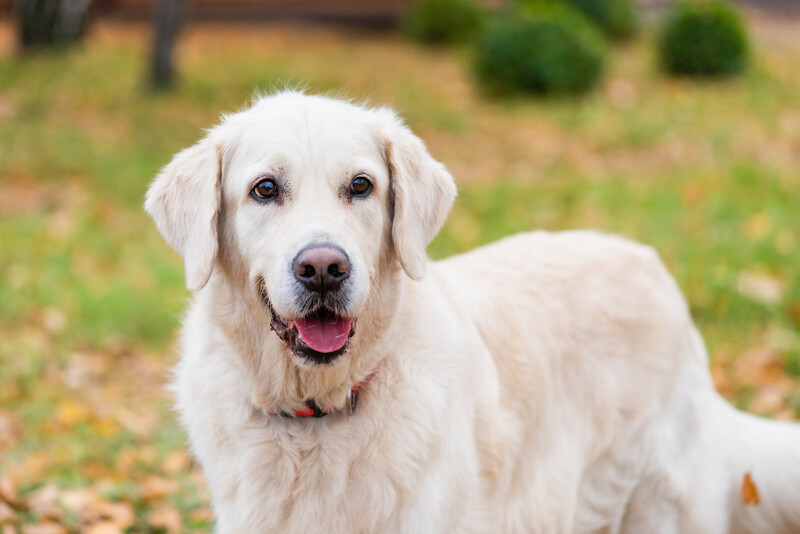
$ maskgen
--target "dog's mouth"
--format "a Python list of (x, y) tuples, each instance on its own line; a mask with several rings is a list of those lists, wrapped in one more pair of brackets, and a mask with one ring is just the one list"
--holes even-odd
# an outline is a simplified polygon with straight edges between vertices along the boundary
[(313, 364), (331, 364), (341, 355), (346, 353), (349, 349), (349, 340), (355, 333), (356, 320), (352, 318), (342, 317), (327, 308), (321, 308), (293, 321), (288, 321), (280, 317), (275, 311), (269, 299), (262, 290), (262, 297), (265, 302), (271, 317), (270, 326), (277, 336), (286, 343), (293, 354)]

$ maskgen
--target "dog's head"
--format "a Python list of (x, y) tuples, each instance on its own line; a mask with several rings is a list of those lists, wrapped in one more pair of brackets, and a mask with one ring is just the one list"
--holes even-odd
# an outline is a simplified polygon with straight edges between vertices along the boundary
[(441, 227), (456, 193), (451, 174), (428, 154), (423, 143), (387, 108), (372, 109), (322, 97), (286, 92), (260, 99), (247, 110), (227, 117), (196, 145), (181, 152), (158, 175), (148, 191), (145, 207), (170, 245), (184, 258), (187, 287), (194, 292), (204, 288), (212, 276), (225, 276), (258, 299), (266, 310), (272, 327), (299, 365), (332, 364), (346, 351), (358, 318), (381, 291), (380, 283), (398, 269), (397, 264), (415, 281), (424, 276), (426, 261), (425, 247)]

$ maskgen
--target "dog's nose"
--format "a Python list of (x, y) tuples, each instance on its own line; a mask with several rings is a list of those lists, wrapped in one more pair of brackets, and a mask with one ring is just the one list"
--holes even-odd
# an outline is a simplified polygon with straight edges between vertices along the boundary
[(337, 246), (313, 246), (304, 249), (293, 259), (293, 269), (295, 278), (302, 283), (309, 290), (321, 293), (337, 289), (342, 282), (350, 275), (350, 262), (346, 253)]

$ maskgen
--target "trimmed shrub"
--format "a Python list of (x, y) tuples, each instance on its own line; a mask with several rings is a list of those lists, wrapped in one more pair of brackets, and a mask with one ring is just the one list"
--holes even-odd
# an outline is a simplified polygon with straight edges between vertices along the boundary
[(479, 78), (488, 89), (498, 92), (526, 92), (564, 94), (585, 92), (595, 86), (602, 74), (605, 62), (606, 46), (600, 33), (579, 13), (563, 5), (549, 5), (534, 9), (522, 9), (500, 16), (488, 25), (476, 50), (476, 71)]
[(661, 65), (667, 72), (678, 75), (695, 76), (729, 76), (740, 72), (746, 65), (749, 46), (745, 28), (741, 18), (736, 10), (728, 4), (717, 0), (709, 2), (679, 4), (666, 24), (659, 43), (659, 53)]
[(637, 18), (636, 7), (632, 0), (564, 0), (570, 5), (581, 12), (592, 21), (609, 37), (614, 40), (620, 41), (631, 38), (636, 32), (637, 26)]
[(416, 0), (401, 21), (401, 29), (414, 40), (430, 44), (443, 44), (467, 41), (478, 33), (484, 15), (482, 10), (474, 0)]

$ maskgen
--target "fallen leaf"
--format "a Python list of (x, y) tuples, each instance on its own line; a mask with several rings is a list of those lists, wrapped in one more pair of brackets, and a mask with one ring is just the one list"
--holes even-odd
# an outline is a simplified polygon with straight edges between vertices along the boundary
[(4, 502), (14, 508), (20, 509), (20, 508), (24, 507), (24, 503), (18, 498), (13, 481), (7, 477), (0, 477), (0, 502)]
[(92, 503), (98, 501), (99, 499), (98, 495), (93, 491), (86, 489), (77, 489), (73, 490), (67, 490), (62, 493), (59, 500), (62, 505), (69, 510), (75, 513), (79, 513)]
[(57, 308), (46, 308), (42, 313), (42, 324), (46, 330), (52, 333), (56, 333), (62, 331), (68, 322), (63, 311)]
[(201, 521), (208, 522), (212, 521), (214, 517), (213, 512), (210, 508), (199, 508), (199, 509), (192, 511), (189, 517), (193, 521)]
[(744, 224), (744, 230), (746, 235), (753, 240), (761, 239), (769, 233), (770, 229), (770, 220), (767, 214), (763, 212), (759, 212), (749, 217)]
[(758, 414), (773, 414), (781, 409), (785, 408), (786, 397), (784, 391), (777, 387), (772, 387), (766, 386), (758, 390), (747, 407), (748, 411)]
[(86, 352), (85, 351), (72, 353), (69, 357), (66, 368), (63, 373), (63, 378), (68, 387), (75, 389), (85, 388), (96, 384), (99, 378), (108, 372), (110, 363), (110, 359), (102, 354), (94, 352)]
[(16, 515), (14, 511), (6, 502), (0, 501), (0, 524), (12, 521), (16, 519)]
[(14, 448), (19, 442), (22, 436), (22, 426), (14, 416), (6, 412), (0, 412), (0, 451)]
[(737, 283), (737, 291), (742, 295), (752, 300), (766, 304), (773, 304), (781, 300), (783, 293), (783, 285), (780, 280), (772, 276), (764, 274), (745, 273), (741, 273), (738, 278)]
[(113, 522), (109, 521), (103, 521), (89, 525), (81, 530), (81, 534), (123, 534), (124, 530), (119, 526)]
[(135, 518), (132, 506), (130, 504), (122, 502), (112, 502), (99, 500), (86, 506), (81, 515), (82, 522), (92, 524), (106, 522), (112, 523), (122, 530), (129, 528), (135, 523)]
[(739, 384), (749, 385), (758, 388), (775, 383), (780, 380), (783, 375), (782, 361), (779, 352), (765, 348), (756, 348), (740, 355), (734, 363), (734, 376)]
[(800, 326), (800, 301), (795, 301), (790, 303), (787, 307), (788, 315), (793, 321), (796, 325)]
[(167, 496), (177, 492), (180, 488), (180, 483), (176, 480), (153, 476), (148, 476), (141, 481), (139, 485), (141, 492), (142, 499), (149, 502), (160, 500)]
[(742, 502), (746, 505), (758, 506), (760, 503), (760, 498), (758, 490), (749, 472), (744, 475), (741, 490), (741, 494)]
[(59, 488), (52, 484), (48, 484), (30, 494), (27, 499), (30, 510), (36, 514), (41, 519), (48, 519), (59, 520), (63, 518), (64, 512), (57, 503), (60, 496), (60, 492)]
[(179, 534), (182, 529), (182, 519), (181, 515), (176, 509), (169, 507), (164, 507), (153, 511), (148, 514), (147, 519), (148, 523), (155, 529), (163, 529), (169, 534)]
[(72, 400), (68, 400), (63, 402), (57, 407), (56, 414), (57, 421), (66, 428), (72, 428), (77, 424), (87, 419), (89, 415), (87, 407), (82, 404)]
[(47, 522), (23, 526), (22, 531), (23, 534), (68, 534), (67, 529), (60, 524)]
[(140, 437), (150, 436), (152, 430), (156, 423), (156, 415), (152, 413), (146, 413), (138, 414), (123, 407), (117, 407), (113, 414), (114, 418), (123, 426), (127, 428)]
[(180, 450), (178, 451), (174, 451), (167, 455), (162, 464), (163, 469), (167, 474), (174, 475), (186, 470), (190, 464), (189, 459), (186, 453)]

